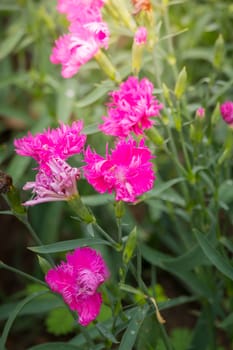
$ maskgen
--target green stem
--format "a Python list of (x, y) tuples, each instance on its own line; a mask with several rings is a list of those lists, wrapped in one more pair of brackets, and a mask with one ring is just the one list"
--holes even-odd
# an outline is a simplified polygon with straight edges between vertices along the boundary
[(22, 276), (23, 277), (36, 283), (38, 283), (46, 287), (48, 287), (46, 283), (30, 275), (15, 268), (4, 263), (5, 262), (0, 261), (0, 268), (4, 268), (12, 272)]
[(104, 231), (100, 225), (99, 227), (99, 224), (95, 222), (94, 221), (93, 225), (103, 237), (105, 237), (113, 246), (118, 247), (118, 243), (114, 240), (111, 237), (105, 230)]
[(178, 70), (176, 65), (175, 52), (171, 36), (170, 35), (171, 33), (169, 15), (168, 11), (168, 7), (166, 6), (164, 13), (164, 23), (166, 32), (168, 36), (167, 42), (168, 44), (168, 51), (169, 53), (175, 61), (173, 64), (171, 64), (173, 74), (175, 82), (176, 80), (177, 82), (178, 74)]
[[(40, 246), (44, 245), (38, 236), (33, 228), (25, 215), (24, 216), (16, 215), (17, 218), (26, 226), (30, 233), (32, 237), (35, 242), (36, 243)], [(45, 256), (48, 261), (51, 265), (52, 266), (56, 265), (55, 264), (52, 258), (49, 254), (46, 254)]]

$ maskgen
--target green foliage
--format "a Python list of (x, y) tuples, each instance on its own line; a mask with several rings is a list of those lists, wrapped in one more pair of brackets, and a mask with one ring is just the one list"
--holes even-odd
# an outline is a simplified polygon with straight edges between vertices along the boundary
[[(0, 341), (1, 350), (12, 350), (11, 343), (23, 338), (27, 331), (34, 336), (33, 343), (24, 339), (27, 350), (106, 350), (110, 349), (129, 350), (230, 350), (233, 345), (233, 271), (232, 252), (233, 196), (232, 129), (221, 119), (220, 106), (223, 101), (232, 100), (233, 88), (232, 59), (233, 55), (232, 34), (233, 6), (231, 1), (206, 0), (202, 1), (181, 1), (151, 0), (152, 12), (136, 10), (131, 1), (115, 0), (107, 1), (103, 9), (103, 17), (110, 29), (111, 37), (106, 56), (98, 54), (99, 64), (93, 59), (81, 67), (77, 75), (70, 79), (62, 79), (59, 66), (52, 65), (49, 58), (55, 40), (68, 30), (68, 22), (63, 14), (57, 12), (56, 1), (38, 0), (2, 0), (0, 4), (0, 168), (13, 178), (14, 187), (2, 198), (0, 214), (4, 224), (8, 225), (3, 215), (12, 223), (2, 231), (0, 274), (4, 269), (15, 278), (8, 281), (3, 273), (0, 311), (2, 331)], [(30, 158), (15, 155), (13, 143), (15, 138), (20, 138), (29, 132), (33, 134), (58, 126), (59, 121), (69, 124), (74, 120), (83, 119), (87, 143), (100, 154), (113, 147), (115, 140), (101, 133), (99, 127), (103, 116), (107, 115), (106, 106), (111, 91), (119, 88), (119, 77), (124, 81), (134, 71), (131, 65), (134, 32), (140, 25), (148, 28), (148, 43), (144, 48), (139, 78), (148, 77), (154, 85), (154, 93), (163, 106), (160, 117), (156, 119), (155, 128), (146, 133), (146, 143), (156, 157), (152, 160), (156, 175), (155, 187), (141, 196), (133, 204), (115, 203), (114, 194), (95, 192), (83, 177), (77, 183), (81, 200), (71, 207), (65, 202), (47, 203), (27, 209), (21, 205), (30, 195), (20, 190), (25, 183), (34, 180), (37, 171), (35, 163)], [(102, 253), (110, 270), (110, 279), (101, 289), (103, 304), (95, 322), (86, 328), (79, 326), (61, 297), (49, 290), (44, 280), (44, 274), (63, 259), (67, 251), (90, 245)], [(168, 309), (179, 318), (179, 328), (160, 323), (156, 316), (155, 301), (161, 313)], [(68, 160), (73, 167), (84, 166), (82, 155), (76, 155)], [(180, 305), (192, 320), (193, 327), (188, 327), (179, 309)], [(16, 325), (25, 319), (29, 320), (24, 332)], [(196, 112), (199, 107), (205, 108), (204, 118), (198, 119)], [(21, 222), (18, 228), (13, 215)]]
[(70, 333), (74, 328), (74, 322), (75, 322), (73, 317), (68, 309), (64, 307), (54, 309), (50, 311), (46, 319), (46, 327), (48, 332), (51, 333), (55, 335), (64, 335)]

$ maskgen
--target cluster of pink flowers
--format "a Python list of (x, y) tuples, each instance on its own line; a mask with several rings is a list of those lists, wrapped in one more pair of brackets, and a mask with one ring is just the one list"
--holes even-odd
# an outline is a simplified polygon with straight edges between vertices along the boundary
[(103, 133), (123, 138), (128, 137), (130, 133), (134, 133), (137, 135), (143, 134), (144, 130), (152, 127), (155, 122), (152, 118), (157, 117), (163, 106), (153, 95), (153, 85), (146, 77), (139, 81), (137, 77), (130, 76), (125, 82), (121, 83), (119, 89), (110, 93), (111, 99), (107, 105), (108, 109), (108, 116), (103, 116), (104, 123), (100, 125), (100, 129)]
[(115, 191), (116, 195), (116, 200), (121, 200), (127, 202), (134, 202), (137, 196), (139, 196), (152, 188), (155, 177), (151, 161), (152, 155), (148, 147), (144, 145), (144, 140), (140, 141), (139, 145), (132, 139), (118, 141), (114, 150), (113, 149), (111, 155), (107, 153), (105, 158), (99, 155), (95, 152), (92, 152), (90, 148), (87, 149), (85, 155), (85, 161), (87, 164), (84, 168), (84, 173), (87, 180), (98, 192), (102, 193)]
[(65, 160), (70, 157), (81, 152), (86, 141), (86, 135), (81, 133), (83, 126), (82, 121), (75, 121), (71, 126), (61, 123), (59, 127), (51, 130), (49, 129), (35, 135), (34, 136), (28, 133), (28, 135), (20, 139), (15, 139), (14, 144), (19, 155), (32, 157), (38, 162), (38, 172), (34, 182), (27, 182), (24, 187), (25, 191), (31, 188), (36, 197), (23, 204), (29, 206), (44, 202), (62, 200), (68, 200), (77, 194), (76, 182), (80, 177), (80, 169), (70, 167)]
[(101, 255), (91, 248), (86, 247), (84, 248), (78, 248), (72, 253), (66, 254), (66, 262), (64, 262), (47, 272), (45, 279), (48, 284), (53, 291), (61, 294), (65, 302), (70, 308), (72, 310), (77, 312), (79, 317), (79, 323), (84, 326), (86, 326), (98, 316), (102, 302), (101, 294), (97, 291), (98, 287), (109, 277), (109, 272), (105, 263)]
[(231, 101), (227, 101), (222, 104), (221, 104), (220, 108), (220, 112), (223, 119), (227, 124), (233, 127), (233, 102)]
[(98, 51), (101, 47), (108, 48), (109, 34), (109, 30), (107, 24), (103, 20), (101, 14), (101, 10), (104, 4), (104, 0), (81, 0), (77, 1), (73, 0), (58, 0), (58, 4), (57, 8), (59, 12), (66, 14), (68, 20), (70, 21), (69, 32), (56, 40), (50, 59), (53, 64), (62, 64), (62, 76), (65, 78), (69, 78), (76, 74), (81, 66), (91, 59)]

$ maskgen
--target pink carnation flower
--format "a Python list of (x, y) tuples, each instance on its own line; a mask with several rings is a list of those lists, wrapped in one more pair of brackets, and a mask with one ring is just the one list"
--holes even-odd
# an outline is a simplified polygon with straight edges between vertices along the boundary
[(72, 253), (66, 254), (66, 262), (61, 262), (61, 264), (54, 268), (48, 271), (45, 277), (45, 280), (53, 291), (61, 294), (65, 302), (70, 308), (72, 310), (77, 312), (79, 317), (79, 323), (84, 326), (86, 326), (98, 316), (102, 302), (101, 294), (97, 292), (98, 287), (110, 276), (106, 265), (101, 255), (91, 248), (86, 247), (84, 248), (78, 248)]
[(137, 196), (141, 195), (145, 192), (151, 190), (155, 179), (155, 175), (153, 170), (153, 166), (151, 162), (152, 156), (151, 152), (148, 147), (146, 147), (142, 139), (137, 147), (137, 143), (132, 139), (127, 140), (120, 140), (117, 144), (111, 155), (107, 154), (105, 158), (92, 151), (89, 147), (85, 153), (85, 161), (87, 164), (84, 168), (84, 174), (88, 182), (100, 193), (115, 191), (117, 201), (121, 200), (127, 202), (134, 202)]
[(104, 0), (83, 0), (79, 1), (73, 0), (59, 0), (58, 5), (58, 11), (66, 14), (68, 19), (71, 23), (69, 29), (69, 33), (62, 36), (57, 39), (53, 48), (50, 59), (53, 64), (62, 64), (62, 76), (65, 78), (69, 78), (76, 74), (79, 71), (80, 67), (93, 58), (93, 57), (101, 47), (108, 48), (109, 35), (109, 30), (107, 24), (102, 20), (101, 11), (100, 11), (104, 4)]
[(231, 101), (225, 101), (220, 107), (220, 109), (221, 115), (224, 121), (231, 126), (233, 126), (233, 102)]
[(121, 137), (127, 137), (132, 131), (136, 134), (142, 134), (145, 129), (151, 128), (155, 121), (151, 119), (159, 115), (159, 112), (163, 107), (153, 95), (153, 85), (146, 77), (139, 81), (137, 77), (129, 77), (126, 82), (122, 83), (119, 90), (110, 93), (111, 99), (107, 106), (108, 106), (108, 116), (103, 116), (104, 123), (99, 128), (106, 134)]
[(79, 71), (80, 67), (93, 58), (94, 55), (98, 52), (99, 48), (103, 47), (107, 48), (109, 39), (109, 31), (106, 23), (102, 22), (90, 22), (81, 27), (79, 27), (76, 22), (70, 26), (70, 33), (62, 36), (58, 38), (55, 42), (55, 47), (53, 47), (51, 56), (50, 57), (50, 61), (54, 64), (62, 64), (62, 76), (65, 78), (69, 78), (76, 74)]
[(29, 132), (27, 136), (20, 139), (16, 139), (14, 142), (15, 148), (16, 146), (16, 151), (19, 155), (32, 157), (38, 162), (41, 167), (46, 167), (46, 163), (52, 158), (57, 158), (66, 159), (73, 155), (81, 152), (84, 145), (86, 141), (86, 135), (81, 134), (83, 126), (83, 121), (74, 121), (71, 126), (61, 123), (59, 127), (55, 129), (50, 129), (46, 130), (42, 133), (39, 133), (33, 136)]
[(77, 22), (82, 23), (89, 22), (93, 20), (102, 20), (101, 18), (101, 14), (100, 10), (104, 5), (105, 0), (58, 0), (58, 3), (57, 8), (60, 13), (63, 13), (67, 15), (67, 19), (72, 22), (76, 21)]
[(46, 172), (43, 168), (39, 170), (36, 176), (35, 182), (27, 182), (23, 188), (25, 190), (31, 190), (35, 196), (32, 200), (29, 200), (24, 203), (25, 206), (32, 206), (41, 203), (55, 201), (66, 201), (70, 199), (78, 194), (77, 189), (76, 183), (80, 176), (80, 170), (76, 168), (73, 168), (64, 161), (60, 159), (54, 158), (47, 163), (47, 167)]
[(144, 27), (139, 27), (136, 32), (134, 38), (134, 42), (138, 45), (142, 45), (146, 44), (147, 38), (147, 29)]

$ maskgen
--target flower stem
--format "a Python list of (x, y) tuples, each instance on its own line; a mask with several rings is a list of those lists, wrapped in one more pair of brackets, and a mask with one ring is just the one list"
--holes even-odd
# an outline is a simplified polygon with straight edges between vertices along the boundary
[(39, 279), (36, 278), (24, 272), (13, 267), (8, 265), (1, 261), (0, 262), (0, 268), (3, 268), (17, 274), (22, 276), (23, 277), (36, 283), (38, 283), (46, 287), (48, 287), (47, 284)]

